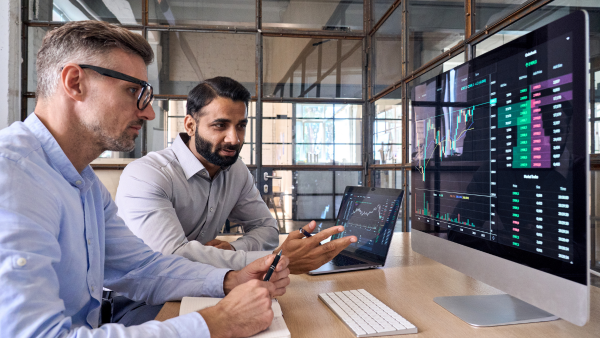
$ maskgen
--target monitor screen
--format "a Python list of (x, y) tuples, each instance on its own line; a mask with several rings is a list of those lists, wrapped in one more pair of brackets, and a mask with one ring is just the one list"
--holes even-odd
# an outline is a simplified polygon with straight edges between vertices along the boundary
[(587, 64), (585, 21), (570, 16), (545, 26), (415, 87), (411, 90), (411, 139), (412, 175), (411, 228), (583, 284), (587, 283), (586, 233), (587, 229), (586, 199), (587, 177), (586, 157), (590, 149), (586, 148)]
[(345, 191), (338, 214), (336, 225), (341, 225), (346, 228), (342, 233), (332, 236), (332, 240), (346, 236), (356, 236), (358, 241), (349, 245), (345, 250), (359, 253), (375, 261), (385, 261), (401, 204), (404, 190), (395, 189), (360, 187), (348, 186)]

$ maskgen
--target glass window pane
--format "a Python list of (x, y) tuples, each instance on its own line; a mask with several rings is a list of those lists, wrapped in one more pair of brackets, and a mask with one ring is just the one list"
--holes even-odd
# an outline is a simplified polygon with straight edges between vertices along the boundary
[(156, 0), (149, 0), (149, 6), (148, 17), (150, 25), (189, 26), (209, 25), (213, 26), (242, 27), (255, 27), (256, 9), (256, 0), (180, 0), (176, 1)]
[[(280, 227), (283, 227), (283, 223), (282, 219), (285, 219), (286, 233), (296, 229), (291, 229), (294, 227), (287, 221), (293, 219), (293, 213), (295, 209), (293, 192), (294, 194), (293, 171), (278, 170), (273, 172), (273, 176), (281, 177), (281, 179), (275, 179), (272, 181), (273, 201), (277, 210), (277, 216), (279, 216), (280, 222)], [(267, 204), (274, 218), (275, 216), (275, 209), (272, 204)]]
[(360, 145), (362, 137), (362, 120), (358, 119), (335, 119), (334, 130), (335, 135), (334, 140), (335, 143), (357, 144)]
[(292, 146), (289, 144), (264, 144), (263, 142), (262, 155), (263, 165), (287, 165), (292, 164)]
[(403, 142), (402, 137), (402, 89), (398, 88), (392, 92), (375, 102), (375, 118), (373, 128), (373, 155), (375, 164), (402, 163), (402, 146)]
[(334, 218), (334, 200), (333, 196), (304, 196), (299, 195), (296, 202), (297, 208), (296, 220), (309, 220), (332, 219)]
[(372, 94), (375, 95), (401, 79), (402, 75), (401, 71), (402, 61), (402, 43), (401, 39), (402, 25), (402, 11), (400, 5), (394, 11), (387, 19), (374, 35), (372, 40), (374, 53), (372, 66), (373, 82)]
[(372, 22), (371, 29), (379, 21), (386, 12), (393, 4), (396, 0), (371, 0), (372, 16)]
[(263, 38), (263, 61), (264, 97), (348, 98), (362, 98), (362, 40), (344, 40), (309, 38), (267, 37)]
[(517, 9), (528, 0), (474, 0), (475, 16), (475, 27), (476, 33), (484, 29), (503, 18)]
[(464, 1), (454, 0), (447, 1), (429, 0), (410, 0), (408, 13), (409, 19), (409, 49), (408, 53), (409, 59), (409, 73), (415, 70), (451, 48), (464, 39), (465, 22), (463, 18), (465, 14)]
[(36, 92), (37, 80), (36, 59), (44, 37), (49, 29), (44, 27), (28, 27), (28, 41), (27, 39), (28, 47), (27, 60), (28, 64), (27, 71), (27, 92)]
[(298, 144), (309, 143), (333, 143), (333, 119), (314, 119), (298, 118), (296, 121), (296, 141)]
[(593, 153), (600, 153), (600, 121), (596, 121), (595, 123), (594, 121), (595, 132), (593, 136)]
[(403, 189), (403, 170), (373, 170), (373, 178), (374, 186), (384, 188)]
[(333, 145), (323, 144), (296, 144), (296, 150), (295, 154), (296, 158), (295, 164), (307, 164), (311, 165), (320, 164), (333, 164), (333, 153), (334, 149)]
[(335, 118), (362, 118), (362, 105), (355, 105), (339, 104), (335, 104), (334, 107), (335, 109), (334, 114)]
[(168, 107), (169, 101), (156, 100), (152, 103), (152, 107), (155, 113), (155, 119), (150, 121), (146, 121), (147, 141), (147, 151), (149, 152), (162, 150), (166, 148), (165, 125), (166, 118), (165, 117), (168, 113)]
[(27, 116), (31, 115), (34, 111), (36, 103), (36, 99), (34, 98), (27, 98)]
[(595, 69), (591, 72), (593, 79), (593, 83), (595, 96), (590, 98), (593, 100), (593, 105), (591, 105), (592, 108), (594, 112), (594, 116), (596, 117), (600, 117), (600, 70)]
[(591, 188), (592, 203), (591, 210), (591, 225), (592, 229), (591, 234), (595, 234), (594, 238), (591, 238), (592, 247), (591, 260), (591, 268), (599, 272), (600, 272), (600, 220), (599, 216), (600, 208), (600, 198), (598, 198), (598, 192), (600, 192), (600, 171), (592, 170), (590, 174)]
[[(361, 153), (362, 135), (362, 105), (328, 104), (263, 103), (263, 164), (268, 165), (311, 164), (332, 164), (359, 165), (362, 161)], [(354, 116), (357, 118), (337, 118), (337, 116)]]
[(310, 0), (262, 0), (262, 10), (263, 28), (274, 27), (291, 29), (310, 30), (330, 30), (347, 32), (352, 31), (363, 31), (363, 0), (322, 0), (318, 1)]
[(187, 95), (200, 81), (217, 76), (228, 76), (244, 85), (254, 97), (255, 93), (255, 48), (255, 34), (208, 33), (148, 31), (148, 40), (156, 54), (155, 61), (148, 68), (149, 81), (154, 87), (154, 94), (161, 94)]
[(105, 21), (114, 24), (133, 25), (142, 23), (142, 0), (112, 1), (80, 0), (76, 1), (64, 0), (24, 0), (29, 2), (29, 19), (39, 21), (52, 21), (65, 22), (70, 21), (93, 20)]
[(334, 153), (335, 161), (335, 165), (360, 165), (361, 161), (361, 148), (360, 144), (356, 145), (335, 145)]
[(262, 156), (263, 164), (270, 165), (288, 165), (292, 164), (292, 144), (293, 138), (292, 123), (291, 104), (281, 103), (263, 103), (263, 128), (262, 133), (263, 143)]
[[(362, 179), (362, 171), (335, 171), (335, 194), (343, 194), (345, 190), (346, 186), (363, 186)], [(336, 213), (337, 216), (337, 210)]]
[(297, 189), (297, 194), (333, 194), (333, 172), (329, 171), (296, 171)]

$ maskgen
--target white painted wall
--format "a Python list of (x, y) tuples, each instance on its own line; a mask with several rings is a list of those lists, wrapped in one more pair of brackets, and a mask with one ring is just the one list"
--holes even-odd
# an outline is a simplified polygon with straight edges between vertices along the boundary
[(7, 127), (13, 122), (20, 120), (20, 80), (21, 58), (21, 35), (20, 0), (1, 0), (0, 5), (0, 44), (0, 129)]

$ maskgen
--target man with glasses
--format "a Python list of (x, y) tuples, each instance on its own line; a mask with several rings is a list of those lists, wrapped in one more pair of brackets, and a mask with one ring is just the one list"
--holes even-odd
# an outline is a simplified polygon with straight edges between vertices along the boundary
[[(282, 295), (289, 282), (288, 258), (284, 255), (269, 282), (261, 281), (275, 255), (255, 261), (239, 271), (217, 268), (175, 256), (165, 256), (154, 252), (130, 231), (117, 214), (117, 207), (88, 164), (104, 151), (132, 151), (140, 127), (155, 116), (151, 106), (152, 88), (146, 81), (146, 67), (154, 57), (151, 47), (142, 37), (123, 28), (96, 21), (84, 21), (66, 24), (47, 33), (39, 51), (36, 65), (38, 77), (35, 112), (26, 119), (0, 131), (0, 301), (0, 337), (245, 337), (266, 329), (272, 322), (271, 297)], [(129, 327), (117, 324), (99, 325), (101, 297), (104, 286), (137, 300), (158, 304), (188, 296), (226, 297), (215, 306), (160, 323), (153, 321)]]

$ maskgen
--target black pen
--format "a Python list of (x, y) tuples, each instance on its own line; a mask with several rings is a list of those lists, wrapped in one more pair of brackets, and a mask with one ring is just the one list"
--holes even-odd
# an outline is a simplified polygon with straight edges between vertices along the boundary
[[(300, 228), (299, 231), (304, 234), (305, 237), (307, 238), (312, 237), (311, 233), (308, 232), (302, 228)], [(318, 244), (321, 245), (321, 243)]]
[(280, 251), (275, 257), (264, 279), (264, 281), (269, 281), (280, 259), (282, 252), (282, 250), (280, 250)]

